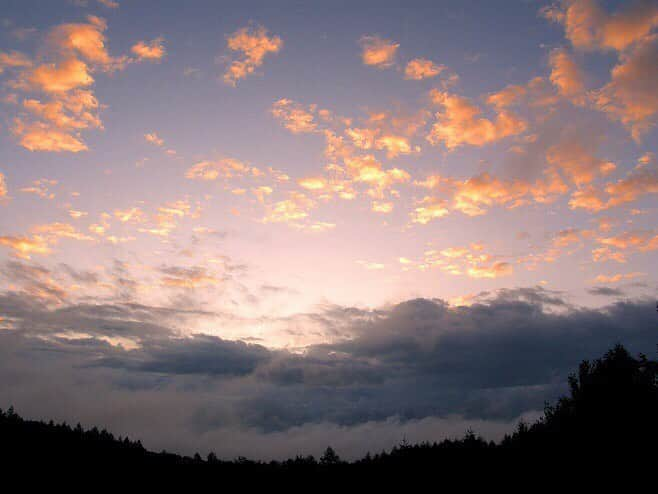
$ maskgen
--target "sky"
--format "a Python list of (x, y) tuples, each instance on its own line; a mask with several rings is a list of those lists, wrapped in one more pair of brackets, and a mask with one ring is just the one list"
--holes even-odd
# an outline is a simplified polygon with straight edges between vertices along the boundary
[(0, 407), (14, 406), (26, 416), (96, 425), (138, 438), (154, 449), (269, 458), (322, 451), (329, 442), (346, 457), (388, 447), (405, 438), (417, 441), (459, 435), (469, 427), (497, 439), (520, 419), (539, 416), (545, 400), (563, 393), (566, 376), (582, 358), (595, 357), (617, 341), (649, 354), (655, 351), (658, 232), (656, 221), (658, 182), (658, 1), (565, 0), (561, 1), (253, 2), (110, 0), (2, 0), (0, 19), (0, 342)]

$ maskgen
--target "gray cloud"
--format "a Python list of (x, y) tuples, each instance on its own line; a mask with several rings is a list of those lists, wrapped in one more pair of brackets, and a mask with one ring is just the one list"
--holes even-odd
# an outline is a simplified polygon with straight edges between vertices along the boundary
[[(441, 300), (415, 299), (376, 312), (337, 306), (322, 307), (316, 314), (304, 314), (302, 318), (337, 332), (336, 342), (312, 346), (301, 354), (269, 349), (265, 346), (204, 335), (183, 336), (170, 325), (190, 315), (178, 310), (129, 304), (84, 304), (52, 309), (25, 294), (7, 292), (0, 297), (0, 316), (9, 321), (9, 329), (0, 331), (0, 384), (4, 408), (11, 403), (28, 416), (78, 421), (111, 428), (118, 433), (143, 438), (147, 446), (187, 452), (215, 450), (225, 456), (279, 457), (298, 452), (316, 454), (329, 443), (347, 448), (339, 453), (351, 456), (394, 444), (412, 429), (419, 439), (431, 440), (460, 433), (471, 424), (488, 437), (497, 437), (519, 417), (539, 413), (545, 400), (552, 400), (565, 390), (566, 377), (583, 358), (594, 358), (619, 341), (635, 352), (654, 353), (656, 341), (656, 311), (652, 300), (620, 301), (599, 309), (572, 307), (556, 293), (536, 288), (522, 288), (485, 296), (470, 307), (451, 307)], [(104, 337), (133, 337), (141, 346), (131, 350), (109, 344)], [(77, 338), (57, 336), (64, 329), (91, 335)]]
[(147, 340), (139, 350), (129, 352), (125, 358), (115, 357), (98, 361), (96, 365), (112, 367), (124, 367), (131, 370), (167, 374), (246, 375), (252, 373), (257, 366), (270, 360), (271, 352), (261, 345), (249, 344), (239, 341), (228, 341), (217, 337), (205, 335), (195, 335), (182, 339), (171, 339)]
[(622, 289), (618, 288), (606, 287), (600, 286), (602, 287), (595, 287), (588, 290), (588, 294), (589, 293), (593, 295), (604, 296), (611, 296), (620, 297), (625, 295), (625, 293)]
[(59, 267), (66, 273), (75, 281), (79, 283), (86, 284), (95, 284), (99, 282), (100, 278), (98, 274), (94, 272), (85, 270), (77, 270), (69, 265), (64, 263), (60, 263)]

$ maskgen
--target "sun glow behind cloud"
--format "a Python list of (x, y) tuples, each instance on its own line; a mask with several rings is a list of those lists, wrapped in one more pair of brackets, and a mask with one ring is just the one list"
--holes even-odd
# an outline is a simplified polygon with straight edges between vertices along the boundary
[[(242, 317), (270, 317), (282, 298), (288, 299), (280, 315), (306, 310), (321, 301), (375, 305), (401, 299), (417, 292), (448, 297), (520, 283), (544, 281), (542, 271), (555, 262), (580, 262), (580, 269), (591, 272), (569, 281), (569, 289), (585, 289), (607, 263), (642, 265), (656, 248), (653, 231), (642, 214), (658, 192), (654, 149), (623, 156), (604, 147), (596, 126), (611, 125), (619, 140), (641, 143), (653, 129), (658, 111), (647, 88), (657, 80), (650, 61), (654, 58), (656, 11), (647, 4), (612, 15), (593, 1), (567, 1), (543, 8), (540, 15), (564, 31), (564, 45), (546, 51), (543, 64), (529, 81), (502, 80), (477, 94), (463, 90), (458, 67), (450, 67), (439, 54), (418, 53), (394, 36), (360, 33), (352, 43), (353, 70), (413, 86), (416, 96), (401, 103), (394, 92), (374, 104), (331, 104), (325, 93), (302, 96), (277, 90), (261, 110), (258, 125), (267, 127), (268, 136), (255, 134), (231, 151), (200, 143), (188, 150), (173, 124), (162, 125), (154, 119), (132, 138), (148, 144), (131, 158), (148, 177), (149, 190), (158, 191), (161, 163), (177, 163), (174, 175), (163, 169), (162, 178), (178, 185), (148, 196), (113, 193), (114, 200), (91, 205), (79, 191), (66, 191), (66, 180), (42, 176), (26, 180), (4, 164), (0, 182), (1, 207), (8, 211), (30, 200), (53, 201), (63, 214), (22, 227), (9, 221), (3, 226), (2, 245), (7, 256), (50, 264), (74, 258), (91, 244), (103, 247), (92, 268), (103, 281), (83, 292), (166, 304), (176, 289), (191, 298), (215, 300), (208, 309), (219, 312), (236, 295), (242, 302)], [(114, 139), (103, 121), (108, 106), (97, 85), (130, 77), (136, 63), (155, 62), (154, 71), (173, 63), (162, 34), (137, 35), (125, 42), (126, 54), (113, 50), (112, 22), (90, 13), (77, 20), (43, 27), (31, 50), (19, 44), (0, 51), (5, 105), (10, 114), (11, 144), (32, 153), (96, 156), (87, 139)], [(284, 33), (253, 22), (227, 30), (217, 61), (224, 67), (223, 80), (240, 97), (238, 85), (247, 84), (254, 73), (266, 84), (284, 58), (290, 45)], [(589, 236), (587, 226), (556, 225), (530, 233), (525, 216), (557, 212), (566, 215), (606, 213), (615, 217), (605, 232)], [(287, 162), (249, 151), (254, 143), (277, 149), (279, 140), (287, 146), (316, 146), (303, 161)], [(106, 279), (112, 250), (144, 258), (137, 271)], [(607, 80), (596, 83), (584, 63), (592, 52), (608, 53), (615, 62)], [(279, 254), (263, 256), (240, 236), (245, 232), (274, 235), (271, 245)], [(598, 122), (590, 129), (556, 131), (555, 124), (571, 116)], [(158, 278), (164, 253), (180, 260), (178, 267), (168, 261), (169, 272), (196, 273), (189, 278)], [(215, 273), (217, 255), (221, 259), (235, 258), (244, 269), (228, 274)], [(498, 235), (479, 234), (475, 221), (506, 225)], [(58, 304), (76, 300), (82, 290), (64, 290)], [(258, 285), (289, 284), (285, 290), (259, 292)], [(94, 182), (101, 185), (113, 171), (108, 167)], [(358, 231), (368, 231), (374, 244), (364, 243)], [(515, 173), (514, 162), (528, 162), (522, 173)], [(526, 234), (524, 243), (507, 225)], [(450, 243), (448, 232), (463, 231)], [(219, 115), (218, 121), (230, 121), (229, 115)], [(232, 90), (215, 85), (217, 93)], [(304, 336), (288, 343), (297, 346)]]
[[(12, 337), (0, 365), (19, 372), (35, 340), (66, 361), (60, 368), (82, 368), (96, 376), (99, 397), (118, 382), (147, 387), (165, 403), (184, 389), (194, 415), (179, 419), (215, 434), (218, 416), (231, 424), (221, 437), (253, 437), (254, 444), (286, 442), (258, 431), (281, 427), (285, 438), (303, 437), (312, 428), (320, 443), (333, 433), (368, 439), (368, 426), (397, 438), (406, 426), (396, 402), (367, 424), (379, 396), (401, 396), (420, 418), (413, 424), (423, 431), (465, 425), (427, 414), (428, 402), (405, 391), (435, 378), (419, 370), (418, 362), (453, 362), (460, 348), (477, 348), (496, 363), (511, 340), (538, 342), (528, 351), (599, 347), (591, 321), (605, 321), (602, 341), (631, 330), (650, 335), (658, 264), (656, 124), (658, 120), (658, 10), (653, 2), (606, 4), (592, 0), (566, 0), (540, 6), (527, 2), (465, 9), (460, 2), (412, 6), (399, 17), (361, 5), (325, 10), (317, 4), (282, 6), (279, 15), (207, 2), (173, 16), (163, 2), (66, 1), (41, 3), (29, 17), (18, 7), (3, 15), (0, 37), (0, 100), (3, 116), (0, 152), (0, 336)], [(538, 405), (555, 377), (553, 368), (534, 369), (540, 377), (529, 389), (501, 375), (501, 386), (519, 392), (509, 401), (492, 400), (498, 389), (467, 390), (467, 398), (503, 411), (508, 421)], [(221, 396), (240, 394), (234, 403), (208, 403), (187, 385), (200, 375)], [(345, 390), (368, 388), (372, 394), (355, 409), (345, 409)], [(483, 372), (465, 376), (449, 367), (461, 394)], [(457, 400), (435, 413), (469, 413), (468, 403)], [(272, 404), (279, 425), (254, 412)], [(504, 427), (483, 413), (482, 426), (499, 432)], [(300, 396), (313, 405), (308, 417), (298, 415)], [(148, 415), (149, 404), (140, 403), (135, 413)]]

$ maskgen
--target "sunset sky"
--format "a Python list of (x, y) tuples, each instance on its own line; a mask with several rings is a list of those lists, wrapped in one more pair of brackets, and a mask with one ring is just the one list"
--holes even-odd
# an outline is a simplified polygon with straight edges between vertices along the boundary
[(468, 426), (496, 438), (519, 418), (540, 413), (545, 398), (556, 396), (572, 366), (621, 340), (634, 351), (655, 351), (658, 259), (658, 1), (569, 1), (287, 2), (144, 0), (0, 0), (0, 385), (0, 408), (12, 404), (27, 416), (95, 424), (142, 439), (154, 449), (268, 457), (319, 451), (331, 440), (345, 456), (392, 445), (403, 437), (420, 440), (462, 433)]

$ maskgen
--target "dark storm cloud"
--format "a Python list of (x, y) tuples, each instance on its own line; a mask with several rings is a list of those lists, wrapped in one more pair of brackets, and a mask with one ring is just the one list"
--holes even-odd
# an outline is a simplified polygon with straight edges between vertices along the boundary
[(174, 319), (196, 315), (207, 314), (200, 311), (175, 310), (168, 308), (146, 306), (138, 304), (100, 303), (84, 303), (52, 308), (39, 297), (35, 297), (23, 292), (5, 292), (0, 295), (0, 317), (10, 319), (13, 330), (25, 336), (40, 336), (64, 332), (76, 332), (106, 337), (120, 336), (139, 340), (167, 336), (172, 336), (176, 334), (167, 324)]
[[(498, 301), (517, 301), (519, 300), (543, 306), (553, 306), (564, 307), (568, 305), (563, 298), (563, 292), (555, 290), (549, 290), (537, 285), (536, 287), (506, 288), (501, 289), (496, 292), (495, 297)], [(490, 295), (486, 292), (483, 292), (483, 295)]]
[(7, 261), (0, 269), (0, 278), (14, 284), (20, 285), (28, 297), (38, 294), (39, 298), (52, 300), (62, 302), (66, 300), (67, 296), (66, 290), (52, 279), (52, 272), (48, 269), (39, 265), (12, 261)]
[(593, 295), (606, 296), (613, 296), (620, 297), (625, 295), (625, 293), (622, 289), (609, 287), (601, 287), (595, 287), (588, 290), (588, 294), (589, 293)]
[[(168, 324), (189, 315), (177, 310), (129, 304), (91, 304), (52, 309), (22, 294), (5, 293), (0, 299), (0, 316), (10, 321), (12, 330), (0, 332), (0, 386), (6, 390), (3, 399), (38, 416), (86, 417), (92, 424), (116, 424), (90, 396), (105, 396), (121, 419), (121, 431), (150, 439), (155, 447), (173, 447), (169, 439), (174, 424), (189, 435), (178, 439), (182, 449), (210, 438), (250, 437), (257, 452), (257, 439), (280, 442), (279, 449), (298, 431), (310, 429), (325, 446), (338, 431), (380, 429), (385, 436), (420, 423), (437, 434), (436, 424), (452, 416), (457, 423), (478, 422), (483, 433), (499, 431), (502, 423), (509, 424), (523, 414), (532, 413), (565, 390), (566, 377), (582, 359), (598, 356), (619, 341), (632, 351), (653, 354), (658, 339), (655, 306), (652, 300), (620, 301), (600, 309), (571, 307), (555, 292), (534, 288), (502, 290), (497, 296), (484, 295), (471, 307), (453, 307), (440, 300), (414, 299), (375, 312), (329, 305), (302, 318), (348, 336), (334, 343), (314, 346), (299, 354), (206, 335), (182, 336)], [(118, 336), (133, 337), (140, 347), (128, 350), (102, 340)], [(56, 335), (65, 329), (90, 335), (71, 338)], [(155, 414), (158, 418), (152, 425), (146, 416)], [(56, 393), (47, 400), (34, 397)], [(63, 399), (72, 405), (57, 405)]]
[(69, 265), (64, 263), (60, 263), (59, 266), (69, 277), (78, 283), (85, 284), (95, 284), (99, 282), (100, 278), (98, 274), (94, 272), (85, 270), (77, 270)]
[(172, 339), (148, 340), (140, 350), (129, 352), (128, 358), (118, 358), (102, 360), (96, 364), (100, 366), (123, 367), (131, 370), (167, 374), (202, 374), (215, 376), (222, 375), (240, 376), (252, 373), (258, 365), (265, 363), (271, 358), (271, 352), (261, 345), (249, 344), (239, 341), (228, 341), (217, 337), (205, 335), (195, 335), (189, 338), (179, 339)]
[(21, 262), (13, 261), (7, 261), (0, 271), (3, 276), (9, 280), (14, 281), (33, 281), (41, 279), (42, 277), (50, 275), (50, 271), (42, 266), (36, 265), (29, 265)]
[(47, 310), (46, 306), (43, 301), (20, 292), (7, 292), (0, 294), (0, 317), (12, 318), (19, 318), (22, 320), (31, 313), (45, 311)]
[(194, 246), (202, 242), (204, 238), (211, 238), (217, 240), (225, 240), (230, 233), (226, 231), (219, 231), (213, 230), (207, 229), (209, 230), (199, 230), (194, 233), (191, 237), (191, 242)]
[(370, 324), (361, 331), (361, 336), (350, 341), (334, 345), (333, 349), (344, 352), (356, 358), (370, 357), (389, 372), (410, 372), (440, 378), (447, 385), (470, 388), (485, 388), (539, 385), (549, 383), (555, 376), (563, 376), (582, 358), (598, 354), (619, 340), (636, 350), (653, 346), (656, 339), (656, 316), (652, 302), (620, 302), (602, 310), (582, 309), (571, 309), (561, 312), (548, 312), (538, 303), (509, 299), (505, 296), (487, 303), (476, 304), (470, 307), (450, 308), (444, 302), (421, 299), (405, 302), (393, 308), (388, 317)]
[(276, 424), (266, 418), (275, 416), (277, 424), (288, 421), (292, 426), (313, 416), (342, 424), (351, 424), (395, 415), (411, 419), (454, 413), (467, 417), (508, 419), (528, 410), (541, 408), (545, 400), (554, 398), (564, 387), (567, 375), (574, 370), (581, 359), (598, 356), (617, 342), (622, 342), (634, 351), (652, 351), (658, 338), (654, 302), (620, 302), (601, 310), (567, 308), (559, 312), (546, 311), (542, 302), (558, 307), (567, 307), (564, 303), (540, 291), (534, 294), (524, 291), (518, 294), (533, 301), (513, 300), (509, 290), (500, 298), (470, 307), (452, 308), (443, 302), (423, 299), (407, 301), (392, 308), (387, 314), (354, 326), (354, 339), (331, 345), (320, 345), (313, 348), (306, 355), (277, 358), (257, 370), (258, 377), (279, 384), (276, 397), (259, 396), (252, 414), (245, 414), (245, 420), (266, 429)]

